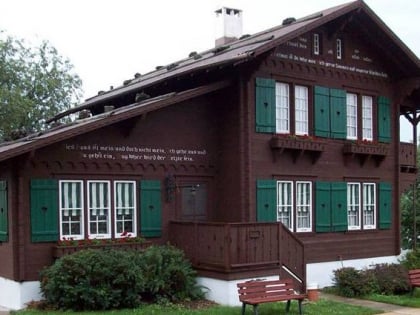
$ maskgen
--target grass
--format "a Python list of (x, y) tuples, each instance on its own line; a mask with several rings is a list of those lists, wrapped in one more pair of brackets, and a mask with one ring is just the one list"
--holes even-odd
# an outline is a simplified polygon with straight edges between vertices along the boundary
[(409, 294), (411, 293), (400, 295), (389, 295), (371, 294), (362, 298), (369, 300), (385, 303), (403, 306), (416, 308), (420, 308), (420, 291), (416, 289), (413, 295)]
[[(241, 307), (214, 306), (200, 309), (189, 309), (185, 307), (177, 305), (164, 306), (160, 305), (146, 305), (135, 309), (91, 312), (69, 312), (37, 310), (30, 309), (13, 312), (11, 314), (22, 315), (68, 315), (72, 314), (83, 315), (99, 315), (103, 314), (110, 315), (187, 315), (237, 315), (241, 313)], [(316, 302), (305, 303), (303, 307), (305, 315), (352, 315), (356, 314), (361, 315), (370, 315), (382, 313), (381, 311), (373, 310), (368, 308), (360, 307), (321, 299)], [(259, 315), (270, 315), (275, 314), (280, 315), (285, 314), (285, 303), (267, 303), (259, 306)], [(292, 302), (290, 315), (298, 314), (297, 302)], [(251, 306), (247, 306), (246, 315), (253, 314)]]

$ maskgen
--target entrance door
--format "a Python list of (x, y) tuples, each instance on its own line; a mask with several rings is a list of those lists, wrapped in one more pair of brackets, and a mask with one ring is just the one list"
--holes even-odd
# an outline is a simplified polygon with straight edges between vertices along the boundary
[(206, 183), (195, 183), (190, 185), (182, 185), (180, 194), (181, 200), (181, 219), (188, 221), (204, 221), (207, 219), (208, 197), (208, 191)]

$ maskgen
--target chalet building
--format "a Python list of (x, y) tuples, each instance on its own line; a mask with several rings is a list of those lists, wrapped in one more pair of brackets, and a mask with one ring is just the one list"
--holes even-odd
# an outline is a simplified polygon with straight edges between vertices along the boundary
[[(403, 115), (412, 121), (414, 131), (418, 121), (417, 110), (420, 106), (420, 64), (418, 59), (363, 1), (357, 0), (300, 19), (288, 18), (280, 25), (253, 35), (241, 37), (241, 10), (224, 8), (216, 12), (223, 32), (215, 47), (203, 52), (193, 52), (184, 59), (126, 81), (122, 86), (98, 94), (77, 107), (52, 118), (49, 130), (0, 145), (0, 305), (21, 309), (28, 300), (39, 298), (39, 271), (57, 258), (57, 241), (64, 239), (119, 239), (125, 231), (157, 244), (170, 243), (184, 250), (199, 274), (199, 281), (210, 289), (209, 298), (224, 304), (238, 304), (235, 282), (248, 278), (292, 277), (305, 289), (307, 283), (317, 283), (320, 287), (331, 284), (332, 271), (343, 266), (363, 267), (375, 263), (395, 261), (400, 252), (400, 222), (399, 197), (416, 178), (416, 146), (399, 142), (399, 118)], [(74, 113), (80, 118), (70, 123), (60, 124), (61, 118)]]

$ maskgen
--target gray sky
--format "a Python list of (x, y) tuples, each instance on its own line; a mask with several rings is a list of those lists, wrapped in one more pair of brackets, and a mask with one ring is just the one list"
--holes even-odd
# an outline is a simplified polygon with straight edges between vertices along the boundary
[[(191, 51), (204, 51), (214, 46), (215, 32), (215, 10), (223, 6), (233, 7), (243, 10), (243, 34), (252, 34), (280, 24), (284, 18), (291, 17), (298, 18), (330, 7), (348, 2), (344, 0), (202, 0), (29, 0), (0, 0), (0, 28), (10, 34), (36, 43), (41, 40), (47, 40), (74, 64), (76, 73), (83, 79), (84, 99), (96, 95), (99, 90), (108, 90), (111, 85), (118, 86), (138, 72), (143, 74), (152, 70), (159, 65), (165, 65), (188, 56)], [(417, 24), (420, 17), (420, 1), (408, 0), (364, 0), (370, 7), (416, 55), (420, 57), (420, 36)], [(412, 139), (409, 131), (406, 140)]]

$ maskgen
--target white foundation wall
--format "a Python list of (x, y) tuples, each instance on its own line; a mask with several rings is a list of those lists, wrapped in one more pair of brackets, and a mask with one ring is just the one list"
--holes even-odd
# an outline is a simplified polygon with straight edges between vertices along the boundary
[(307, 264), (306, 270), (307, 284), (317, 284), (318, 288), (322, 288), (333, 285), (333, 271), (345, 267), (352, 267), (359, 270), (372, 267), (373, 265), (378, 264), (388, 263), (389, 264), (394, 263), (398, 263), (401, 256), (390, 256), (361, 259), (349, 260), (345, 260), (330, 262), (321, 263)]
[(12, 310), (16, 310), (25, 308), (27, 303), (31, 301), (38, 301), (42, 299), (42, 296), (40, 290), (40, 281), (17, 282), (4, 278), (0, 277), (0, 305), (4, 307)]

